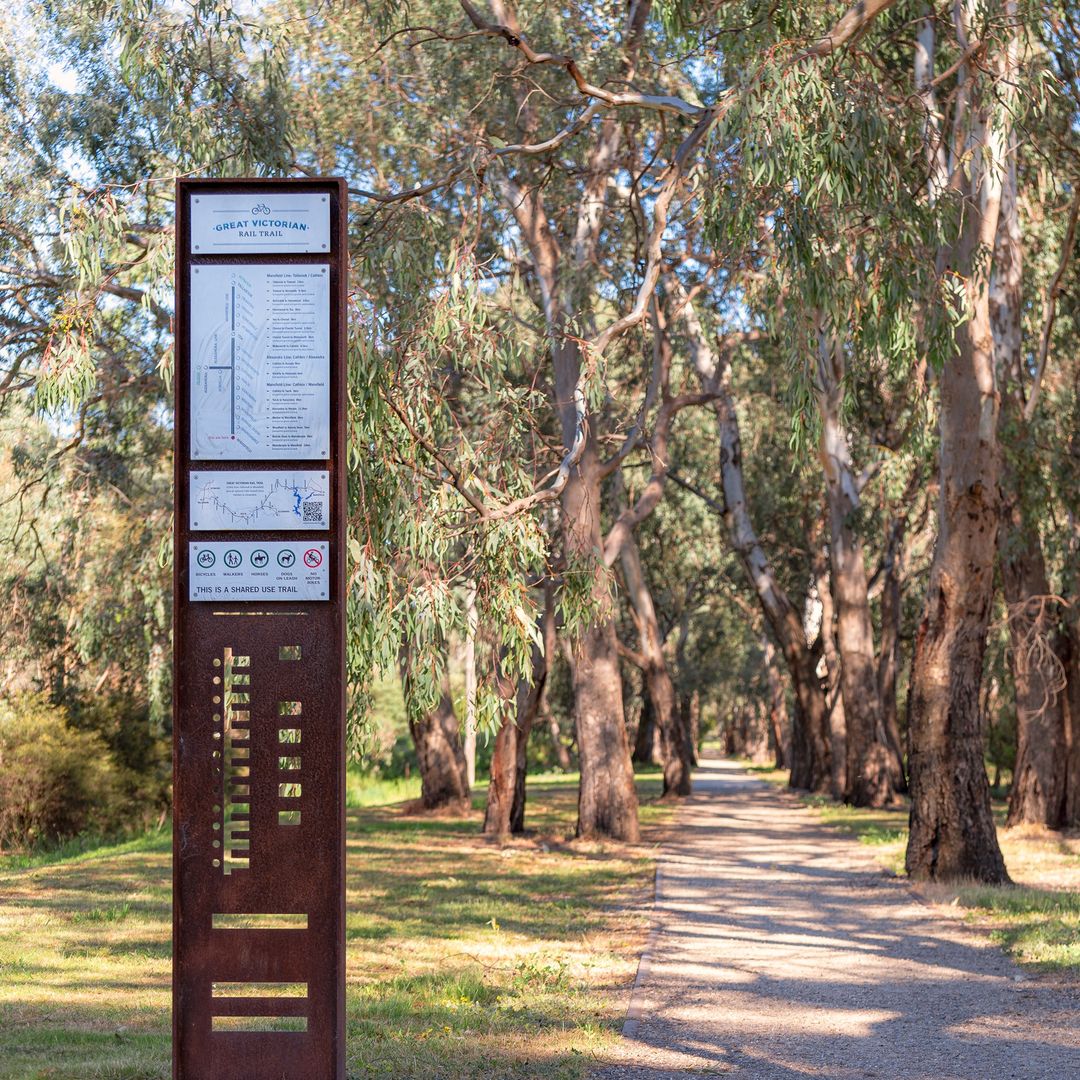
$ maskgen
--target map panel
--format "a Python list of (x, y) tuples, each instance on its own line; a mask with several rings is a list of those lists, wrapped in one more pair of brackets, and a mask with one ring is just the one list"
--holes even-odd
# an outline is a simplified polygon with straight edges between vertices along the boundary
[(190, 529), (200, 531), (264, 531), (329, 530), (329, 478), (327, 472), (307, 471), (258, 471), (221, 471), (190, 473)]
[(199, 460), (321, 460), (329, 456), (329, 274), (326, 266), (264, 265), (195, 266), (191, 271), (191, 458)]

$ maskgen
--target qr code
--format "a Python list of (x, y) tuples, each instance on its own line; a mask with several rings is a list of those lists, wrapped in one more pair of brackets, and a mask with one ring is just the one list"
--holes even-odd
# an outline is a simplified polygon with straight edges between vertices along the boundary
[(324, 519), (324, 502), (321, 500), (307, 500), (302, 505), (302, 518), (303, 522), (321, 523)]

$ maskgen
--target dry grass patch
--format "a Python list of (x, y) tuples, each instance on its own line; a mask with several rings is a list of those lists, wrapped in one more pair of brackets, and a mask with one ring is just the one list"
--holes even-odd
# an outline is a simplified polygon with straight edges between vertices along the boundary
[[(348, 1076), (461, 1080), (468, 1078), (578, 1078), (614, 1045), (646, 930), (656, 841), (672, 809), (656, 803), (660, 781), (653, 774), (639, 779), (645, 843), (639, 846), (584, 844), (569, 840), (576, 810), (575, 778), (546, 779), (530, 786), (529, 822), (535, 833), (501, 847), (480, 836), (480, 807), (454, 818), (407, 818), (398, 807), (355, 809), (348, 813), (347, 1022)], [(74, 1080), (162, 1080), (169, 1075), (170, 860), (168, 835), (34, 867), (0, 868), (0, 1080), (59, 1078)]]

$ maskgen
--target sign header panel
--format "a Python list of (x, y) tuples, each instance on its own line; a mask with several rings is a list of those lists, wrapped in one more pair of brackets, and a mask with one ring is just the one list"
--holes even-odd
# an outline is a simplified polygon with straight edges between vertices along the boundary
[(266, 531), (329, 530), (328, 473), (298, 470), (278, 471), (254, 470), (191, 472), (189, 492), (190, 528), (194, 531)]
[(192, 197), (190, 211), (190, 251), (195, 255), (286, 253), (328, 253), (330, 249), (330, 203), (326, 194), (264, 192), (250, 194), (199, 194)]
[(327, 265), (245, 264), (199, 265), (191, 268), (190, 360), (191, 458), (199, 460), (324, 460), (329, 457), (330, 411), (329, 277)]

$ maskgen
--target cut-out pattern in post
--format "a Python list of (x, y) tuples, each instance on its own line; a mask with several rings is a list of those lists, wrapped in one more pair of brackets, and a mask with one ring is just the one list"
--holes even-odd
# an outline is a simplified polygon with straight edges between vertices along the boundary
[(223, 675), (222, 751), (214, 751), (221, 775), (222, 811), (221, 869), (227, 875), (250, 866), (250, 800), (251, 796), (250, 757), (250, 687), (251, 683), (250, 656), (237, 656), (229, 646), (224, 651)]
[[(280, 799), (299, 800), (302, 794), (302, 784), (293, 780), (278, 783), (278, 795)], [(302, 821), (302, 811), (290, 808), (278, 810), (278, 824), (282, 827), (298, 827)], [(279, 771), (286, 772), (295, 777), (301, 770), (301, 758), (297, 756), (279, 756), (278, 761)], [(302, 715), (302, 703), (298, 701), (278, 701), (278, 717), (298, 717)], [(301, 742), (301, 729), (297, 727), (279, 728), (278, 735), (279, 744), (293, 744)], [(283, 660), (299, 658), (300, 646), (280, 646), (279, 651), (279, 659)], [(296, 657), (285, 654), (292, 649), (296, 649)]]

